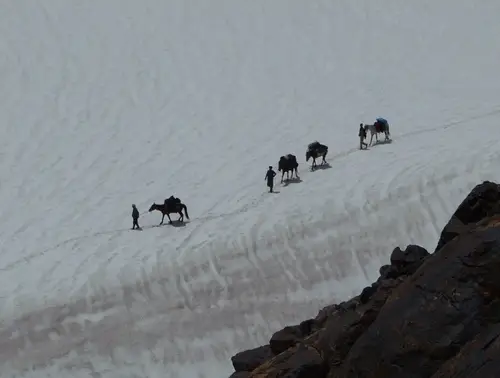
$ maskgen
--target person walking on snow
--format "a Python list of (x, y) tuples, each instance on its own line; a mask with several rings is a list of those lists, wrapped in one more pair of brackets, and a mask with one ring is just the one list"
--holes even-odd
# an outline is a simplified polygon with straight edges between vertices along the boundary
[(269, 166), (269, 168), (264, 179), (267, 180), (267, 186), (270, 188), (269, 191), (271, 194), (273, 191), (273, 186), (274, 186), (273, 182), (275, 175), (276, 177), (276, 173), (272, 168), (272, 166)]
[(358, 135), (360, 139), (360, 150), (363, 149), (363, 144), (367, 149), (367, 143), (364, 142), (364, 140), (366, 137), (366, 132), (364, 128), (363, 129), (363, 125), (361, 122)]
[(141, 230), (141, 228), (138, 223), (139, 213), (138, 209), (137, 209), (135, 204), (132, 204), (133, 212), (132, 210), (133, 225), (132, 230), (136, 229)]

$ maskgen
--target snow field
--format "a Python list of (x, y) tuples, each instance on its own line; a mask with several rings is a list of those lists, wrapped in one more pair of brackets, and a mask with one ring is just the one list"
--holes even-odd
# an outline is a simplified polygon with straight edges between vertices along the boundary
[[(231, 374), (230, 355), (266, 342), (274, 330), (315, 315), (320, 308), (355, 294), (372, 281), (394, 247), (416, 242), (433, 251), (442, 226), (472, 187), (482, 180), (498, 180), (500, 102), (497, 75), (500, 48), (490, 36), (498, 34), (495, 18), (500, 6), (494, 1), (478, 4), (462, 1), (401, 5), (389, 0), (381, 3), (282, 2), (168, 1), (81, 3), (55, 0), (48, 4), (9, 2), (0, 6), (0, 115), (0, 156), (0, 246), (0, 360), (2, 376), (66, 376), (85, 377), (217, 377)], [(141, 212), (174, 193), (187, 204), (191, 221), (182, 227), (151, 228), (162, 218), (158, 212), (141, 216), (142, 232), (131, 232), (130, 205), (135, 202)], [(302, 182), (281, 187), (278, 194), (265, 194), (264, 170), (286, 153), (297, 154)], [(359, 122), (373, 122), (378, 115), (388, 118), (394, 143), (377, 145), (367, 151), (357, 151)], [(329, 169), (309, 172), (304, 161), (305, 147), (315, 138), (329, 146)]]

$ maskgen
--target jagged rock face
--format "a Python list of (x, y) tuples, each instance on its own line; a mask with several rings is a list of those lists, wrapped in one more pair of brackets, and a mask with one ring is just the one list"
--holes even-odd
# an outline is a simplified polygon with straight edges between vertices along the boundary
[(466, 230), (465, 226), (477, 223), (482, 219), (490, 217), (494, 215), (500, 215), (500, 185), (489, 181), (485, 181), (474, 188), (459, 206), (445, 227), (442, 232), (435, 251), (439, 250), (448, 242), (458, 235)]
[(440, 246), (432, 256), (420, 246), (410, 245), (404, 250), (395, 247), (390, 259), (390, 265), (381, 266), (379, 279), (351, 300), (324, 308), (315, 319), (310, 319), (298, 325), (286, 328), (274, 334), (266, 350), (271, 353), (271, 357), (254, 369), (257, 360), (261, 361), (264, 357), (255, 358), (253, 363), (242, 362), (248, 370), (242, 377), (262, 378), (266, 377), (367, 378), (475, 378), (500, 378), (500, 185), (486, 182), (477, 186), (460, 206), (441, 234)]
[(497, 378), (500, 373), (500, 324), (497, 323), (489, 327), (471, 341), (465, 345), (462, 349), (456, 356), (445, 363), (441, 367), (431, 378)]
[(492, 228), (458, 236), (425, 262), (413, 275), (393, 291), (373, 323), (356, 341), (339, 369), (330, 372), (332, 377), (431, 377), (443, 363), (457, 354), (463, 345), (474, 338), (487, 323), (485, 316), (494, 300), (500, 299), (500, 228)]

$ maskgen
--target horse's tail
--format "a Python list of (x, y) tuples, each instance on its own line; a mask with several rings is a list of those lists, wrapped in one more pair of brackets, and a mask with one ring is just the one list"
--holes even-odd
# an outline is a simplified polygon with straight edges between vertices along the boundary
[(185, 215), (189, 221), (189, 218), (190, 220), (188, 213), (187, 206), (184, 204), (182, 204), (182, 208), (184, 211)]

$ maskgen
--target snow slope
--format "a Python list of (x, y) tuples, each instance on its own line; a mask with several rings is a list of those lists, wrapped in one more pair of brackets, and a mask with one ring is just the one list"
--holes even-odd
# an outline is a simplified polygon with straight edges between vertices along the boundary
[[(0, 270), (0, 369), (2, 377), (224, 377), (232, 372), (229, 357), (237, 351), (264, 343), (276, 329), (315, 315), (320, 307), (349, 297), (373, 280), (395, 246), (417, 243), (433, 250), (441, 228), (470, 189), (481, 180), (499, 180), (500, 99), (498, 26), (499, 2), (454, 0), (408, 2), (382, 1), (256, 1), (110, 0), (102, 2), (55, 0), (44, 2), (6, 0), (0, 6)], [(160, 221), (159, 212), (141, 215), (142, 232), (130, 232), (132, 202), (143, 212), (174, 193), (187, 204), (191, 220), (182, 227), (151, 227)], [(267, 194), (264, 179), (266, 168), (288, 152), (298, 155), (302, 182), (276, 187), (279, 193)], [(372, 122), (380, 115), (389, 119), (393, 141), (359, 152), (357, 134), (359, 122)], [(310, 172), (304, 158), (307, 144), (316, 139), (328, 145), (330, 168)]]

